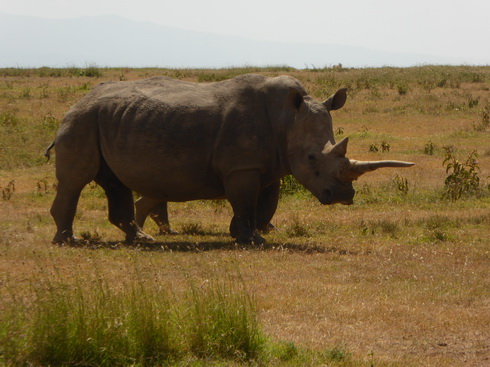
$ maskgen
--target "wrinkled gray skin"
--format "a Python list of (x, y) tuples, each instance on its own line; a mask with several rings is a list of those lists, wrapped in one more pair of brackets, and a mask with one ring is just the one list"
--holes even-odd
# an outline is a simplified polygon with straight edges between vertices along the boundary
[(132, 189), (145, 197), (166, 201), (184, 201), (202, 199), (226, 198), (230, 202), (234, 214), (230, 231), (240, 244), (260, 243), (264, 241), (257, 231), (257, 213), (261, 212), (261, 197), (284, 176), (290, 173), (324, 204), (351, 204), (354, 196), (352, 181), (365, 172), (387, 166), (407, 166), (412, 164), (401, 162), (357, 162), (346, 159), (347, 138), (335, 145), (330, 111), (341, 108), (346, 100), (346, 89), (341, 89), (323, 103), (313, 100), (296, 79), (286, 76), (272, 78), (256, 75), (244, 75), (226, 81), (204, 84), (191, 83), (160, 77), (137, 81), (103, 83), (97, 86), (73, 107), (66, 115), (55, 139), (58, 189), (51, 211), (57, 227), (53, 242), (59, 243), (74, 241), (72, 226), (81, 189), (93, 180), (103, 188), (107, 196), (110, 222), (125, 232), (127, 242), (153, 239), (145, 234), (135, 220)]

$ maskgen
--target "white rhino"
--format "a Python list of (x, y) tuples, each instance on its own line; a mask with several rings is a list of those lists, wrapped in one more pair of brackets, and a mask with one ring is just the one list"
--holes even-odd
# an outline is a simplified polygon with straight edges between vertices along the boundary
[(351, 182), (364, 173), (382, 167), (408, 167), (414, 163), (394, 161), (361, 162), (346, 158), (347, 138), (335, 144), (330, 112), (342, 107), (346, 100), (346, 89), (341, 89), (322, 103), (311, 98), (297, 79), (289, 76), (269, 77), (249, 74), (221, 82), (200, 84), (159, 77), (136, 81), (101, 83), (85, 96), (67, 113), (51, 147), (56, 146), (56, 173), (58, 189), (51, 211), (57, 227), (53, 242), (60, 243), (74, 240), (72, 227), (80, 192), (89, 182), (94, 181), (104, 189), (107, 196), (110, 222), (125, 232), (127, 242), (153, 239), (145, 234), (135, 220), (132, 190), (159, 202), (222, 198), (230, 202), (234, 214), (230, 229), (239, 244), (261, 243), (264, 239), (257, 233), (257, 216), (261, 226), (266, 225), (276, 210), (278, 183), (283, 176), (291, 174), (323, 204), (351, 204), (355, 193)]

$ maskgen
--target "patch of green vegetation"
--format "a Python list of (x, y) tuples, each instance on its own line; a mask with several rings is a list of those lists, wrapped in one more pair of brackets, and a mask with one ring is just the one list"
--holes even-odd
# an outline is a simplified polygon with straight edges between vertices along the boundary
[(310, 237), (310, 232), (309, 234), (308, 226), (300, 220), (298, 216), (297, 215), (292, 217), (292, 223), (289, 224), (287, 228), (287, 233), (289, 237)]
[(139, 366), (201, 365), (205, 360), (207, 365), (273, 365), (312, 366), (327, 363), (345, 363), (351, 361), (350, 353), (341, 348), (317, 352), (298, 347), (294, 344), (273, 342), (264, 335), (257, 320), (254, 299), (247, 293), (240, 276), (218, 281), (206, 281), (198, 285), (191, 282), (188, 291), (177, 296), (167, 289), (163, 289), (157, 281), (145, 278), (138, 270), (117, 287), (100, 273), (75, 277), (73, 281), (66, 280), (56, 269), (54, 276), (44, 269), (37, 281), (32, 281), (30, 291), (20, 294), (14, 289), (9, 289), (9, 295), (5, 301), (0, 320), (0, 355), (5, 366), (30, 365)]
[(203, 235), (206, 233), (201, 224), (202, 223), (192, 222), (191, 223), (187, 223), (182, 225), (181, 231), (183, 234), (192, 235)]
[(308, 195), (308, 191), (297, 181), (295, 177), (291, 175), (287, 175), (281, 179), (281, 183), (280, 194), (281, 196), (304, 195)]
[(465, 196), (477, 196), (482, 193), (482, 189), (480, 186), (480, 178), (478, 174), (480, 170), (477, 159), (478, 155), (476, 151), (471, 152), (464, 162), (460, 162), (455, 156), (452, 149), (449, 147), (445, 147), (446, 154), (443, 164), (446, 168), (446, 173), (450, 173), (445, 180), (445, 191), (442, 197), (455, 201)]
[(377, 233), (382, 233), (388, 235), (393, 238), (397, 238), (400, 231), (400, 225), (396, 222), (390, 220), (368, 221), (361, 220), (360, 224), (361, 234), (365, 235), (369, 234), (374, 236)]
[(7, 318), (1, 318), (1, 354), (6, 364), (113, 366), (132, 365), (146, 366), (165, 365), (190, 357), (244, 361), (260, 358), (265, 345), (265, 339), (258, 326), (252, 299), (246, 294), (241, 283), (207, 283), (205, 287), (192, 286), (191, 291), (178, 302), (165, 290), (154, 283), (141, 279), (138, 275), (118, 290), (102, 277), (90, 280), (88, 288), (80, 282), (69, 284), (66, 280), (46, 278), (40, 283), (33, 283), (29, 302), (16, 295), (13, 289), (8, 303)]
[(0, 156), (0, 169), (10, 169), (20, 167), (24, 167), (37, 166), (46, 162), (46, 159), (43, 154), (45, 148), (54, 137), (59, 125), (59, 121), (51, 115), (47, 115), (34, 122), (29, 118), (20, 117), (18, 113), (14, 111), (7, 111), (0, 113), (0, 150), (2, 153)]

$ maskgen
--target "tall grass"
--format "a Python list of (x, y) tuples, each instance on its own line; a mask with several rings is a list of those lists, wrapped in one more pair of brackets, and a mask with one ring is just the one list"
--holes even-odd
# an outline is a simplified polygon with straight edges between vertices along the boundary
[(235, 359), (246, 360), (258, 358), (263, 350), (264, 344), (264, 339), (257, 322), (254, 304), (248, 294), (244, 291), (242, 283), (236, 283), (229, 281), (207, 285), (203, 287), (192, 287), (190, 307), (187, 311), (187, 319), (192, 321), (189, 325), (187, 340), (192, 353), (200, 357), (211, 357), (218, 356)]
[(253, 302), (241, 283), (235, 284), (231, 280), (224, 282), (209, 282), (201, 287), (191, 285), (191, 290), (179, 298), (153, 281), (144, 280), (139, 276), (118, 287), (106, 280), (96, 276), (83, 286), (79, 280), (73, 283), (63, 279), (44, 279), (38, 284), (32, 284), (30, 294), (20, 296), (12, 289), (0, 323), (0, 361), (7, 365), (72, 365), (95, 366), (123, 366), (130, 365), (147, 366), (172, 364), (182, 360), (206, 358), (214, 360), (227, 360), (244, 361), (259, 358), (263, 352), (265, 340), (257, 322)]
[(128, 280), (110, 280), (97, 269), (92, 275), (78, 274), (67, 277), (55, 270), (54, 277), (44, 270), (31, 283), (29, 291), (20, 293), (6, 281), (7, 291), (0, 309), (0, 366), (170, 366), (227, 365), (278, 365), (283, 366), (356, 365), (347, 351), (338, 349), (314, 351), (298, 347), (291, 342), (273, 342), (264, 335), (257, 320), (255, 301), (245, 289), (244, 281), (238, 276), (231, 276), (204, 282), (189, 281), (187, 291), (178, 294), (162, 287), (156, 277), (136, 270), (135, 274), (128, 274)]

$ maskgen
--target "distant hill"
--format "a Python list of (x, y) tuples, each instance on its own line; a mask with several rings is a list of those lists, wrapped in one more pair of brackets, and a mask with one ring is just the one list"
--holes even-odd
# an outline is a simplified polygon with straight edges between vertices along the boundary
[(69, 19), (50, 19), (11, 15), (0, 13), (0, 67), (38, 67), (42, 66), (57, 67), (95, 65), (102, 66), (197, 68), (217, 68), (237, 66), (272, 66), (285, 65), (297, 68), (329, 66), (339, 64), (350, 67), (383, 66), (410, 66), (429, 63), (436, 64), (445, 62), (440, 58), (424, 55), (393, 53), (362, 48), (325, 44), (267, 42), (256, 41), (238, 37), (188, 31), (149, 23), (133, 21), (118, 17), (106, 16)]

